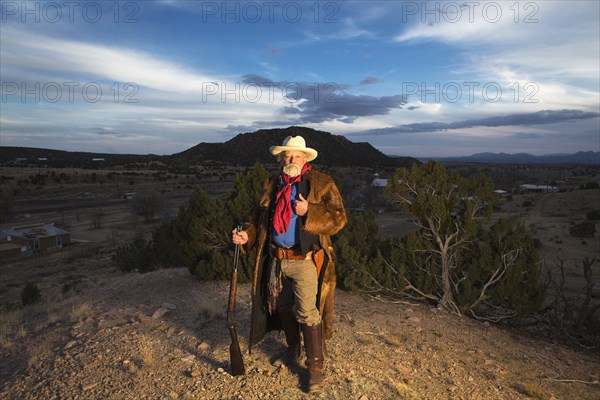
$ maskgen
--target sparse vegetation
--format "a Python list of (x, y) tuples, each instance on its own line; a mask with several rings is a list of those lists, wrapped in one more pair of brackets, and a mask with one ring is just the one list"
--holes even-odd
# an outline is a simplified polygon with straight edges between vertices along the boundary
[[(592, 304), (594, 282), (592, 265), (599, 262), (595, 256), (591, 259), (586, 257), (582, 261), (582, 275), (586, 284), (578, 290), (585, 296), (582, 298), (566, 296), (565, 289), (566, 276), (564, 259), (559, 259), (555, 268), (547, 270), (546, 289), (547, 294), (551, 301), (545, 309), (545, 313), (549, 321), (558, 329), (563, 332), (563, 336), (567, 338), (577, 335), (588, 345), (596, 348), (600, 348), (600, 317), (595, 315), (600, 309), (600, 304)], [(558, 270), (558, 274), (551, 271)]]
[(547, 400), (547, 395), (541, 390), (540, 385), (531, 384), (530, 382), (525, 384), (520, 384), (516, 385), (517, 390), (523, 394), (530, 398), (541, 400)]
[(580, 238), (594, 238), (594, 234), (596, 233), (595, 223), (588, 221), (584, 221), (573, 224), (569, 229), (570, 234), (575, 237)]
[[(198, 187), (194, 190), (187, 205), (181, 206), (175, 219), (162, 224), (152, 231), (152, 239), (147, 242), (143, 239), (139, 238), (130, 243), (121, 246), (116, 250), (115, 260), (122, 270), (146, 272), (161, 267), (187, 266), (192, 274), (203, 280), (212, 280), (227, 279), (231, 270), (231, 262), (229, 236), (233, 226), (251, 213), (258, 200), (262, 186), (269, 173), (258, 163), (251, 171), (237, 175), (233, 184), (233, 189), (223, 196), (215, 198)], [(247, 282), (250, 277), (250, 260), (246, 257), (241, 259), (240, 282)]]
[(151, 271), (156, 269), (157, 265), (153, 256), (151, 245), (142, 237), (138, 236), (131, 242), (118, 247), (115, 252), (114, 259), (116, 263), (122, 271), (127, 272), (137, 271), (142, 273)]
[(143, 217), (145, 222), (149, 222), (155, 219), (155, 217), (167, 210), (168, 202), (166, 196), (159, 192), (155, 191), (148, 191), (144, 192), (139, 192), (135, 194), (131, 201), (130, 207), (131, 207), (133, 213), (142, 217)]
[(600, 187), (600, 185), (596, 182), (589, 182), (587, 183), (582, 185), (581, 184), (579, 188), (582, 190), (590, 190), (599, 189)]
[(600, 210), (595, 210), (591, 211), (586, 214), (586, 218), (591, 221), (595, 221), (600, 220)]
[(89, 304), (85, 302), (80, 303), (76, 303), (72, 305), (69, 311), (69, 321), (74, 322), (79, 321), (90, 315), (92, 310)]
[(22, 290), (21, 295), (21, 301), (23, 306), (29, 306), (37, 303), (41, 301), (42, 297), (41, 292), (37, 285), (32, 282), (28, 282)]
[[(425, 299), (435, 302), (457, 313), (468, 313), (476, 317), (496, 320), (533, 311), (541, 302), (543, 293), (538, 282), (540, 264), (533, 239), (520, 224), (515, 227), (507, 221), (501, 219), (485, 233), (478, 221), (490, 216), (496, 199), (490, 181), (483, 177), (471, 180), (448, 174), (441, 165), (430, 162), (422, 166), (413, 166), (412, 170), (399, 170), (386, 190), (388, 199), (401, 205), (412, 214), (419, 230), (399, 239), (380, 241), (373, 215), (369, 213), (351, 215), (347, 228), (338, 235), (336, 242), (338, 253), (338, 277), (343, 287)], [(365, 238), (357, 242), (356, 237)]]
[(9, 186), (4, 184), (1, 190), (0, 188), (0, 222), (3, 222), (9, 219), (12, 214), (13, 204), (13, 197), (11, 192), (10, 194)]
[(142, 365), (145, 367), (152, 367), (156, 361), (152, 344), (148, 340), (141, 342), (139, 352), (141, 359)]

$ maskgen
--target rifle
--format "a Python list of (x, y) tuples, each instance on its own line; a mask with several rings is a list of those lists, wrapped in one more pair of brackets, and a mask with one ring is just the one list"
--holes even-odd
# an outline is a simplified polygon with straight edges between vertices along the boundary
[[(230, 355), (231, 367), (232, 375), (236, 376), (245, 374), (245, 369), (238, 339), (237, 330), (237, 325), (234, 320), (235, 301), (237, 290), (237, 280), (240, 245), (236, 244), (234, 255), (234, 266), (231, 278), (227, 316), (227, 327), (231, 336)], [(241, 231), (242, 227), (238, 224), (237, 228), (237, 232)]]

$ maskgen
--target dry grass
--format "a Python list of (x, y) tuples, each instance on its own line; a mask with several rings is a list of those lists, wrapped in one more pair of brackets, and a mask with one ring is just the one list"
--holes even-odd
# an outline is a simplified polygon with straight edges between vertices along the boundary
[(143, 366), (150, 367), (154, 365), (156, 361), (152, 344), (147, 341), (145, 341), (140, 344), (139, 348), (139, 352)]
[(0, 314), (0, 347), (3, 349), (9, 349), (13, 347), (12, 337), (15, 336), (16, 331), (21, 322), (22, 318), (21, 314), (21, 310), (13, 310)]
[(59, 320), (60, 322), (60, 315), (56, 312), (50, 312), (47, 317), (47, 323), (50, 325), (57, 323)]
[(411, 388), (407, 385), (403, 383), (391, 378), (387, 375), (386, 377), (388, 385), (396, 390), (402, 399), (409, 400), (417, 400), (421, 397)]
[(28, 357), (27, 362), (29, 367), (38, 366), (43, 363), (46, 358), (51, 354), (51, 351), (47, 344), (43, 340), (42, 342), (30, 344), (27, 348)]
[(74, 322), (92, 314), (92, 309), (88, 303), (82, 301), (78, 298), (73, 297), (68, 299), (63, 300), (56, 298), (50, 298), (43, 302), (34, 305), (0, 313), (0, 348), (8, 350), (14, 347), (14, 341), (25, 338), (28, 332), (39, 333), (48, 327), (58, 322), (65, 321)]
[(72, 322), (76, 322), (81, 320), (92, 314), (92, 309), (88, 303), (84, 302), (83, 303), (75, 304), (70, 308), (69, 315), (69, 320)]
[(532, 383), (522, 384), (520, 383), (516, 385), (516, 390), (525, 395), (531, 398), (536, 399), (543, 400), (548, 399), (546, 395), (541, 389), (539, 385), (531, 384)]
[(361, 335), (359, 337), (358, 335), (356, 341), (361, 344), (366, 345), (372, 345), (376, 343), (377, 341), (373, 336)]
[(401, 347), (407, 340), (408, 339), (406, 334), (394, 335), (396, 334), (384, 334), (383, 336), (384, 342), (393, 347)]
[(15, 333), (17, 338), (24, 338), (27, 334), (27, 328), (24, 326), (26, 325), (20, 325), (16, 331)]

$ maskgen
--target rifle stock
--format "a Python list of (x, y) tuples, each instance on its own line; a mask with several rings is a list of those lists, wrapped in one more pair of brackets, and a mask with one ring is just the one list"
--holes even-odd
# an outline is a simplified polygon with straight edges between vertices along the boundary
[[(240, 245), (238, 244), (235, 249), (234, 260), (234, 266), (231, 279), (227, 315), (227, 326), (231, 337), (230, 354), (231, 370), (233, 376), (242, 375), (245, 373), (245, 369), (239, 343), (236, 324), (234, 320), (235, 302), (237, 291), (237, 284), (238, 274), (237, 267), (239, 259), (239, 249)], [(238, 226), (238, 231), (240, 231), (242, 227)]]

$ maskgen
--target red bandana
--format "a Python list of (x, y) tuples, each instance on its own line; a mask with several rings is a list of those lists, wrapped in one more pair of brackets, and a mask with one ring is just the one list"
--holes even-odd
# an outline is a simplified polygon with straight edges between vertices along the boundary
[(280, 234), (287, 231), (292, 215), (292, 210), (290, 198), (292, 191), (292, 185), (300, 181), (305, 172), (309, 171), (312, 167), (308, 164), (305, 164), (302, 169), (301, 174), (293, 178), (287, 175), (282, 173), (282, 177), (284, 184), (277, 194), (276, 199), (276, 206), (273, 218), (273, 225), (276, 232)]

